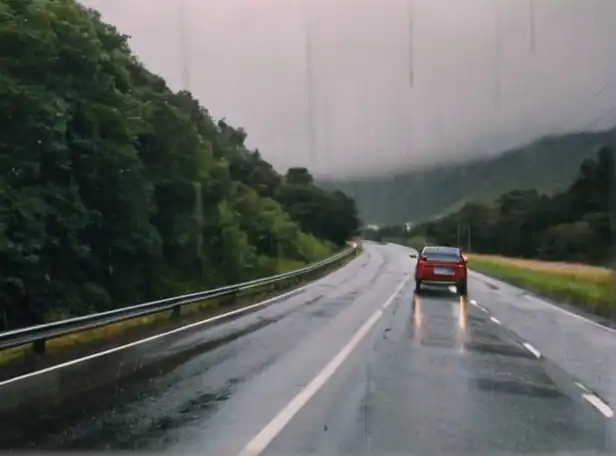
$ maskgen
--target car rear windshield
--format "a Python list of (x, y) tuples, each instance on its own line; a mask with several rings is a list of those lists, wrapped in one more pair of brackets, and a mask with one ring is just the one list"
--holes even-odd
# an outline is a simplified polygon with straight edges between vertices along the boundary
[(453, 262), (457, 262), (460, 258), (458, 251), (450, 250), (452, 251), (446, 250), (441, 251), (435, 250), (429, 250), (423, 252), (423, 256), (425, 257), (427, 261), (434, 261)]

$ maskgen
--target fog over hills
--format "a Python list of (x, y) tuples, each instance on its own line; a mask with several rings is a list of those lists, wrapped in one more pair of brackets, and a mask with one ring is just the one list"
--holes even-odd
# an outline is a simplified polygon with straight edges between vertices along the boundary
[[(259, 148), (265, 158), (281, 170), (291, 166), (307, 166), (320, 177), (374, 175), (467, 157), (495, 154), (547, 134), (604, 128), (616, 121), (616, 47), (616, 2), (612, 0), (315, 0), (226, 0), (222, 2), (184, 0), (186, 38), (181, 41), (181, 0), (83, 0), (131, 38), (131, 46), (151, 70), (165, 76), (173, 88), (188, 86), (215, 117), (223, 117), (249, 131), (248, 145)], [(310, 25), (311, 73), (307, 71), (306, 23)], [(311, 155), (308, 136), (311, 117), (315, 126), (315, 151)], [(308, 108), (308, 73), (312, 74), (314, 110)], [(188, 69), (189, 78), (183, 78), (183, 67)]]

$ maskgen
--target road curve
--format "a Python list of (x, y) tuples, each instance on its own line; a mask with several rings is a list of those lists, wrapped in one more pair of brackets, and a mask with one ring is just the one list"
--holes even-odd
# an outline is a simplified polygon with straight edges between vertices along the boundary
[[(341, 269), (309, 286), (305, 291), (259, 311), (189, 335), (183, 343), (195, 347), (186, 356), (158, 365), (70, 404), (65, 404), (46, 416), (16, 416), (14, 421), (0, 427), (0, 449), (55, 450), (158, 450), (222, 455), (375, 454), (469, 454), (531, 453), (616, 454), (614, 419), (608, 416), (609, 404), (584, 386), (579, 377), (571, 376), (516, 329), (508, 326), (506, 311), (492, 313), (484, 278), (472, 276), (468, 298), (460, 298), (449, 290), (428, 290), (415, 297), (412, 276), (414, 262), (402, 246), (369, 244), (363, 255)], [(500, 295), (499, 306), (507, 299)]]

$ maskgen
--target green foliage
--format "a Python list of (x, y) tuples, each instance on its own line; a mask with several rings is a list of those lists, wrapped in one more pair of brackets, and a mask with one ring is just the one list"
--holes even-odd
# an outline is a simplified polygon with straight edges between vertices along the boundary
[(506, 152), (498, 156), (471, 160), (457, 164), (439, 164), (431, 167), (375, 178), (338, 179), (320, 182), (324, 188), (340, 189), (356, 199), (362, 220), (366, 223), (375, 223), (387, 225), (426, 221), (459, 210), (468, 202), (490, 202), (501, 194), (517, 189), (535, 189), (540, 193), (551, 195), (563, 191), (575, 180), (580, 164), (586, 159), (592, 157), (616, 130), (606, 132), (580, 133), (544, 138), (526, 146)]
[[(549, 197), (534, 190), (516, 190), (503, 194), (494, 203), (468, 203), (459, 211), (436, 220), (415, 226), (406, 238), (421, 237), (438, 244), (457, 245), (471, 252), (497, 254), (512, 257), (532, 258), (557, 261), (568, 261), (607, 264), (613, 256), (609, 246), (613, 245), (610, 220), (615, 207), (610, 199), (615, 169), (613, 152), (607, 147), (602, 147), (594, 159), (587, 159), (581, 164), (579, 178), (565, 191)], [(388, 227), (382, 232), (400, 231), (401, 227)]]
[(196, 289), (245, 280), (323, 258), (352, 235), (359, 226), (354, 202), (343, 194), (316, 188), (308, 170), (289, 170), (288, 177), (280, 176), (261, 156), (245, 147), (246, 133), (222, 120), (216, 122), (189, 92), (172, 92), (161, 78), (147, 71), (130, 51), (126, 37), (74, 0), (0, 0), (0, 178), (0, 256), (3, 265), (0, 280), (0, 329), (38, 323), (46, 319), (108, 309)]
[(607, 275), (591, 277), (558, 271), (531, 269), (491, 257), (472, 256), (469, 260), (469, 266), (473, 269), (490, 275), (526, 289), (563, 301), (574, 304), (591, 313), (604, 317), (613, 318), (616, 310), (616, 303), (614, 297), (614, 289), (613, 278)]
[(430, 244), (429, 240), (424, 237), (420, 236), (414, 236), (407, 239), (405, 239), (405, 245), (414, 249), (418, 251), (421, 251), (426, 245)]

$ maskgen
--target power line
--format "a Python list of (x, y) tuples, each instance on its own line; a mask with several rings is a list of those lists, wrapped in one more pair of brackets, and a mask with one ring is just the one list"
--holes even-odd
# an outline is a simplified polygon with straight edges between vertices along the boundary
[(316, 136), (316, 115), (315, 100), (313, 59), (312, 38), (312, 31), (310, 13), (308, 6), (308, 2), (304, 0), (304, 20), (305, 42), (305, 55), (306, 75), (307, 91), (308, 113), (308, 141), (310, 157), (315, 165), (317, 159)]
[[(612, 82), (609, 81), (603, 85), (601, 89), (592, 94), (584, 103), (577, 103), (578, 106), (583, 104), (585, 108), (587, 104), (589, 104), (596, 99), (612, 86)], [(581, 111), (574, 111), (571, 115), (566, 118), (564, 122), (559, 122), (560, 127), (556, 129), (567, 128), (568, 124), (569, 124), (577, 118)], [(598, 117), (599, 118), (591, 122), (586, 128), (590, 127), (590, 126), (603, 118), (605, 114), (609, 113), (613, 108), (612, 107)]]
[(536, 37), (535, 33), (536, 29), (535, 1), (536, 0), (529, 0), (529, 45), (531, 53), (535, 53), (536, 41)]
[(500, 112), (501, 102), (501, 73), (500, 68), (502, 48), (501, 41), (501, 0), (494, 0), (495, 28), (495, 41), (494, 70), (495, 74), (494, 87), (494, 101), (496, 110)]
[(593, 120), (583, 127), (583, 129), (588, 129), (593, 127), (598, 123), (602, 121), (608, 116), (613, 113), (616, 113), (616, 104), (610, 107), (602, 112), (602, 113)]
[(415, 82), (414, 61), (414, 41), (415, 35), (414, 24), (415, 8), (414, 0), (407, 0), (408, 33), (408, 71), (409, 85), (410, 89), (409, 93), (406, 130), (406, 154), (409, 159), (412, 154), (412, 148), (413, 134), (412, 130), (413, 126), (413, 112), (412, 101), (413, 103), (412, 90)]
[(182, 75), (182, 86), (184, 90), (190, 91), (191, 83), (189, 57), (188, 53), (189, 51), (189, 33), (185, 10), (185, 0), (179, 0), (179, 24), (180, 48), (180, 52)]
[(413, 0), (407, 0), (408, 26), (408, 35), (409, 43), (408, 54), (409, 76), (409, 81), (410, 87), (413, 87), (414, 81), (414, 67), (413, 63), (414, 57), (414, 29), (413, 25), (414, 11), (414, 5)]
[(414, 100), (411, 94), (409, 97), (408, 109), (407, 113), (408, 117), (407, 117), (406, 140), (406, 153), (408, 158), (411, 158), (413, 150), (413, 127), (414, 115), (413, 117), (414, 112), (412, 104)]

